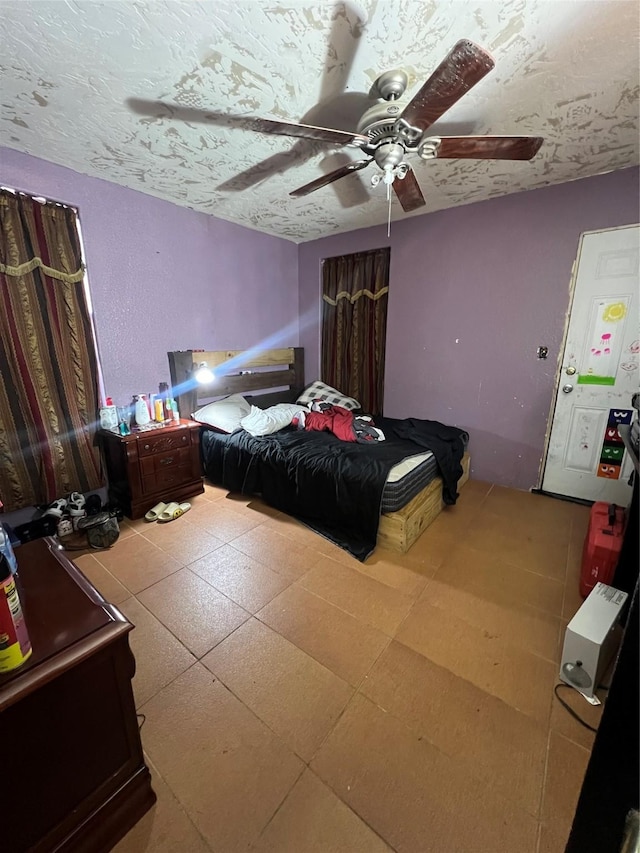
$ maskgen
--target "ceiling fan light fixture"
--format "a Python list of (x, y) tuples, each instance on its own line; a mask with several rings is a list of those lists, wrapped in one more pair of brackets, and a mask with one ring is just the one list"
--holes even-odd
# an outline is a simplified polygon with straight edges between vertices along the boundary
[(430, 160), (438, 158), (438, 151), (442, 142), (442, 138), (435, 136), (431, 137), (427, 137), (422, 141), (418, 150), (419, 156), (424, 160)]

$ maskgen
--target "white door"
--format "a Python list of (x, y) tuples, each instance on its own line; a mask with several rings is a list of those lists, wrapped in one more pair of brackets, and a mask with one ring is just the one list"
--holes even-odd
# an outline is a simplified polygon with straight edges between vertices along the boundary
[(617, 430), (618, 424), (630, 424), (635, 411), (631, 406), (632, 395), (639, 390), (638, 352), (640, 348), (639, 293), (640, 225), (582, 234), (575, 268), (573, 298), (562, 361), (542, 483), (542, 491), (594, 501), (606, 501), (628, 506), (632, 490), (628, 484), (632, 463)]

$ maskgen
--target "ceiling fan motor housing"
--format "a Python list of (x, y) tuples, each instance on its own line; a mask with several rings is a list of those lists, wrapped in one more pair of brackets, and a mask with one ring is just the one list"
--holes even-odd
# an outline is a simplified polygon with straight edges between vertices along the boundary
[(394, 129), (397, 120), (402, 111), (402, 106), (396, 103), (380, 102), (367, 110), (362, 116), (357, 126), (357, 133), (370, 137), (372, 146), (383, 140), (393, 139), (396, 135)]

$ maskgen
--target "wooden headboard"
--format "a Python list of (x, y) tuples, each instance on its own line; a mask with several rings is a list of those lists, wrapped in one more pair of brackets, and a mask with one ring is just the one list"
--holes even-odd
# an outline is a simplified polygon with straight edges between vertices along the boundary
[[(299, 347), (277, 349), (225, 351), (206, 351), (192, 350), (168, 352), (172, 393), (177, 401), (181, 418), (188, 418), (202, 405), (211, 399), (237, 393), (266, 392), (270, 389), (283, 388), (299, 391), (304, 388), (304, 349)], [(202, 361), (217, 375), (213, 383), (202, 385), (197, 383), (192, 376)], [(277, 402), (278, 393), (273, 393), (273, 401)]]

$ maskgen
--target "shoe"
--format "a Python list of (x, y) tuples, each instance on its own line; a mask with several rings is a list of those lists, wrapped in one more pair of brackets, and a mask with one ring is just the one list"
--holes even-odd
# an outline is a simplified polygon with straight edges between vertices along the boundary
[(168, 503), (160, 502), (147, 512), (144, 517), (147, 522), (154, 522), (158, 520), (161, 513), (167, 509)]
[(191, 503), (179, 503), (173, 502), (168, 504), (164, 510), (161, 513), (158, 519), (159, 523), (173, 520), (181, 516), (191, 508)]
[(77, 492), (72, 492), (69, 496), (67, 503), (67, 507), (69, 514), (73, 517), (85, 516), (85, 496)]
[(46, 516), (52, 516), (55, 518), (61, 518), (63, 514), (67, 507), (67, 500), (62, 498), (58, 499), (48, 506), (44, 514)]
[(102, 504), (101, 500), (100, 495), (94, 493), (88, 496), (85, 502), (85, 508), (87, 516), (91, 517), (97, 515), (102, 509)]

